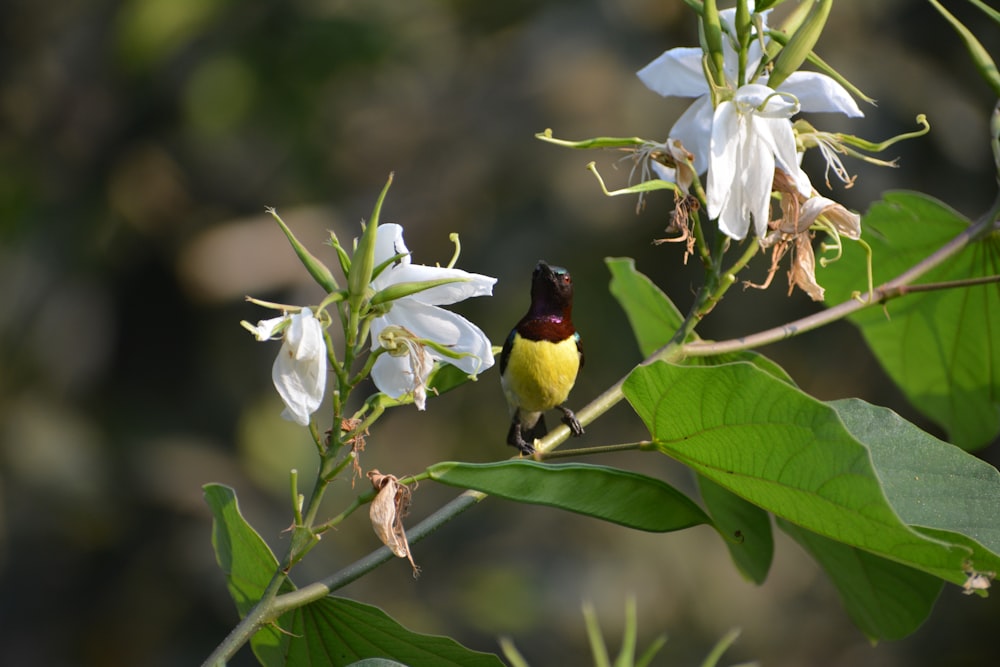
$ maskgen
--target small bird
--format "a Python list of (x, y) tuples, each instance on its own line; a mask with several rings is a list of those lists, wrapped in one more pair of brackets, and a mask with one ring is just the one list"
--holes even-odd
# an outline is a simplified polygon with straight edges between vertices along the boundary
[(531, 303), (528, 311), (507, 337), (500, 356), (501, 381), (511, 414), (511, 424), (507, 439), (508, 444), (517, 447), (525, 456), (534, 453), (533, 441), (547, 434), (543, 411), (557, 408), (563, 412), (562, 420), (576, 437), (585, 432), (574, 414), (564, 403), (584, 362), (581, 340), (572, 322), (573, 289), (571, 276), (567, 270), (539, 261), (532, 275)]

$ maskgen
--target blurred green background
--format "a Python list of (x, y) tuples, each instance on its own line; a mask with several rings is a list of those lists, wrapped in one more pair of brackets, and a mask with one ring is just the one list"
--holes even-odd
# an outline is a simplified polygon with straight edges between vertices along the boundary
[[(633, 73), (668, 47), (697, 44), (694, 17), (680, 0), (472, 1), (393, 0), (82, 0), (44, 3), (6, 0), (0, 17), (0, 665), (192, 665), (201, 661), (237, 620), (213, 556), (201, 485), (212, 480), (235, 485), (248, 518), (275, 549), (284, 549), (288, 468), (315, 465), (302, 430), (282, 420), (269, 375), (277, 344), (259, 345), (237, 325), (269, 314), (243, 301), (244, 296), (312, 304), (321, 298), (263, 208), (273, 204), (313, 251), (336, 263), (322, 243), (329, 228), (346, 240), (356, 235), (389, 171), (397, 174), (382, 219), (402, 223), (416, 262), (448, 261), (450, 231), (462, 234), (461, 268), (499, 277), (494, 296), (458, 306), (498, 343), (526, 308), (530, 271), (540, 257), (572, 269), (577, 287), (576, 322), (584, 337), (588, 362), (570, 401), (580, 407), (627, 371), (640, 357), (608, 288), (604, 256), (630, 256), (685, 309), (698, 277), (675, 245), (652, 246), (668, 221), (669, 195), (654, 196), (638, 217), (633, 199), (603, 197), (583, 165), (596, 158), (611, 186), (624, 186), (630, 166), (611, 154), (576, 153), (535, 141), (533, 134), (550, 126), (562, 138), (633, 134), (661, 140), (687, 102), (662, 99), (642, 86)], [(475, 649), (495, 651), (497, 636), (510, 636), (534, 665), (589, 664), (580, 603), (593, 602), (613, 650), (618, 646), (627, 595), (638, 599), (641, 645), (663, 631), (671, 637), (657, 664), (695, 664), (730, 627), (744, 628), (726, 663), (759, 658), (764, 665), (982, 665), (1000, 662), (994, 635), (999, 605), (947, 588), (929, 622), (910, 639), (872, 647), (849, 622), (829, 582), (797, 546), (782, 538), (770, 577), (759, 589), (738, 577), (720, 540), (706, 528), (656, 536), (492, 498), (414, 548), (423, 575), (415, 582), (405, 561), (390, 563), (342, 592), (383, 609), (416, 631), (450, 634)], [(860, 121), (821, 116), (815, 124), (878, 139), (914, 129), (917, 113), (928, 113), (933, 133), (892, 149), (898, 170), (848, 163), (859, 183), (832, 196), (861, 212), (886, 189), (918, 189), (940, 197), (970, 217), (986, 210), (996, 191), (986, 121), (994, 103), (956, 37), (927, 4), (908, 0), (837, 2), (818, 52), (880, 103)], [(403, 476), (445, 458), (487, 462), (508, 456), (506, 411), (495, 369), (465, 389), (386, 416), (373, 432), (361, 464)], [(935, 433), (891, 387), (850, 326), (843, 324), (764, 350), (788, 369), (804, 389), (823, 399), (857, 396), (895, 409)], [(799, 292), (788, 299), (781, 274), (770, 291), (732, 292), (703, 325), (703, 335), (718, 338), (748, 333), (817, 309)], [(313, 551), (296, 576), (300, 583), (334, 571), (379, 545), (361, 511)], [(592, 445), (640, 439), (642, 425), (621, 405), (578, 442)], [(682, 469), (659, 457), (636, 454), (602, 459), (688, 485)], [(426, 482), (416, 492), (410, 521), (417, 521), (455, 494)], [(997, 54), (998, 32), (960, 2), (950, 2)], [(358, 492), (345, 479), (329, 494), (332, 512)], [(248, 649), (233, 664), (254, 664)]]

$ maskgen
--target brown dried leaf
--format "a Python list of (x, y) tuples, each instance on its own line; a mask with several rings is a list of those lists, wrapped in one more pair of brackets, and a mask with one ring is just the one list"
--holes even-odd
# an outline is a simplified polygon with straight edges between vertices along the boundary
[(413, 560), (402, 520), (407, 514), (411, 498), (411, 491), (409, 487), (399, 484), (398, 478), (392, 475), (383, 475), (377, 470), (371, 470), (368, 475), (377, 494), (370, 507), (370, 517), (374, 531), (380, 540), (398, 557), (408, 559), (413, 569), (414, 577), (418, 576), (420, 570)]

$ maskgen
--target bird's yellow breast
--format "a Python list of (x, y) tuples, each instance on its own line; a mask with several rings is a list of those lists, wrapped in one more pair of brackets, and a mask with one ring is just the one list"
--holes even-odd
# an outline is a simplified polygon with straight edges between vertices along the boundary
[(504, 388), (511, 406), (530, 412), (538, 412), (548, 410), (565, 402), (574, 384), (580, 365), (580, 356), (575, 338), (571, 337), (557, 343), (541, 340), (537, 341), (527, 340), (516, 333), (503, 377)]

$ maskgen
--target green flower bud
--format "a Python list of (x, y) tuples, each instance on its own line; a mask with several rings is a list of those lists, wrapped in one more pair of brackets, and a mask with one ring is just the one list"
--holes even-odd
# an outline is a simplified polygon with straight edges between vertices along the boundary
[(465, 282), (464, 278), (444, 278), (440, 279), (422, 281), (399, 283), (393, 284), (378, 292), (372, 297), (370, 302), (373, 306), (394, 301), (441, 285), (458, 282)]
[(832, 0), (815, 0), (808, 15), (777, 56), (773, 69), (768, 81), (768, 85), (773, 88), (777, 88), (789, 75), (798, 70), (808, 57), (823, 31), (832, 5)]
[(715, 0), (705, 0), (702, 10), (701, 30), (703, 43), (702, 47), (708, 57), (708, 68), (713, 80), (716, 85), (721, 85), (725, 83), (724, 55), (722, 45), (722, 31), (720, 17)]
[(266, 209), (278, 223), (302, 263), (313, 278), (328, 294), (339, 289), (339, 285), (330, 270), (317, 258), (308, 251), (297, 239), (286, 224), (280, 217), (274, 208), (270, 207)]
[[(983, 45), (965, 25), (949, 12), (936, 0), (930, 0), (930, 4), (948, 21), (960, 36), (981, 75), (987, 83), (992, 88), (995, 95), (1000, 96), (1000, 73), (988, 51)], [(984, 11), (992, 12), (991, 16), (997, 21), (1000, 16), (995, 10), (984, 9)]]
[(375, 264), (374, 259), (376, 234), (381, 208), (393, 179), (393, 174), (391, 173), (375, 205), (371, 218), (365, 226), (361, 238), (358, 242), (351, 264), (348, 279), (348, 288), (349, 298), (352, 314), (359, 311), (370, 285)]

